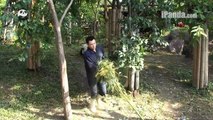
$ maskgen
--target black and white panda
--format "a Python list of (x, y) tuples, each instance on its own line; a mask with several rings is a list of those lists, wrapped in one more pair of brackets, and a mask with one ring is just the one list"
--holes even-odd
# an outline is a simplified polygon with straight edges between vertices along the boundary
[(17, 15), (20, 20), (26, 20), (28, 18), (28, 14), (26, 10), (24, 9), (20, 9), (17, 14)]

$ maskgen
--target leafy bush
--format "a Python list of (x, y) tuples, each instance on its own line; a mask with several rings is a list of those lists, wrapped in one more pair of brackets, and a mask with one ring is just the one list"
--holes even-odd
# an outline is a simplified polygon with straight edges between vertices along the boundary
[(138, 35), (134, 35), (130, 37), (124, 36), (126, 37), (121, 38), (121, 47), (119, 51), (118, 49), (118, 53), (119, 59), (118, 57), (120, 67), (124, 67), (131, 68), (138, 70), (142, 70), (144, 66), (144, 56), (145, 52), (144, 47), (147, 43), (148, 41), (148, 39), (143, 39), (139, 36)]

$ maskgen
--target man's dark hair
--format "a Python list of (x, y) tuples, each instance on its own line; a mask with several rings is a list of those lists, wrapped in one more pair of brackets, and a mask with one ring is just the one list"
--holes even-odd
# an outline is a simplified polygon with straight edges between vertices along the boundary
[(89, 36), (86, 38), (86, 42), (88, 45), (89, 41), (91, 41), (95, 39), (95, 37), (93, 36)]

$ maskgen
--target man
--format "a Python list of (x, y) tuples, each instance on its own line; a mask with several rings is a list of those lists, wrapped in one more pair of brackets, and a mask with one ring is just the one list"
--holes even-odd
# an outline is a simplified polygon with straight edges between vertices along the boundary
[(104, 55), (104, 51), (103, 47), (96, 45), (96, 41), (94, 37), (95, 36), (90, 36), (86, 38), (86, 43), (88, 47), (86, 51), (84, 53), (84, 58), (85, 66), (88, 82), (90, 88), (91, 96), (90, 106), (89, 107), (92, 112), (96, 112), (96, 103), (97, 101), (100, 106), (100, 96), (105, 96), (106, 92), (106, 83), (101, 82), (103, 83), (97, 81), (95, 76), (97, 72), (98, 62), (103, 59)]

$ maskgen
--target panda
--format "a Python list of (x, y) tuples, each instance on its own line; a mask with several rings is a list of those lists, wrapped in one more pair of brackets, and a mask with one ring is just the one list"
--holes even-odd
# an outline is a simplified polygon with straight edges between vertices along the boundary
[(24, 9), (20, 9), (17, 14), (17, 15), (20, 21), (21, 20), (26, 20), (28, 18), (28, 14), (26, 10)]

